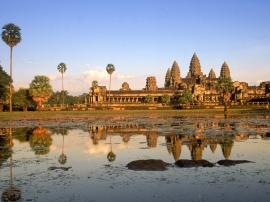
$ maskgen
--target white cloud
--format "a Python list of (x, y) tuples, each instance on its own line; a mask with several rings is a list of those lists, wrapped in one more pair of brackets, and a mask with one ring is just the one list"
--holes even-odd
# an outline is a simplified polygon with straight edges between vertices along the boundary
[(127, 75), (128, 76), (122, 75), (116, 75), (116, 77), (115, 75), (116, 79), (123, 81), (128, 80), (133, 78), (135, 77), (131, 76)]
[(81, 76), (80, 76), (82, 81), (83, 81), (89, 85), (91, 85), (93, 80), (97, 80), (98, 82), (102, 82), (108, 80), (108, 72), (107, 74), (106, 70), (100, 71), (91, 70), (83, 72)]
[(50, 81), (54, 81), (59, 79), (62, 78), (58, 75), (52, 75), (50, 76), (49, 77)]
[[(88, 93), (90, 86), (91, 88), (92, 82), (93, 80), (97, 80), (100, 86), (101, 85), (108, 85), (109, 79), (109, 75), (106, 70), (99, 71), (97, 70), (101, 67), (96, 66), (95, 70), (91, 70), (85, 71), (78, 75), (65, 75), (64, 78), (64, 86), (65, 90), (68, 90), (69, 94), (72, 95), (79, 95), (83, 93)], [(112, 84), (111, 89), (120, 89), (123, 82), (131, 82), (134, 78), (133, 76), (127, 75), (119, 75), (115, 73), (113, 74), (112, 75)], [(49, 76), (54, 91), (61, 91), (61, 83), (62, 77), (60, 73), (57, 73), (59, 74)]]
[(264, 80), (257, 80), (256, 83), (258, 85), (262, 82), (266, 81)]

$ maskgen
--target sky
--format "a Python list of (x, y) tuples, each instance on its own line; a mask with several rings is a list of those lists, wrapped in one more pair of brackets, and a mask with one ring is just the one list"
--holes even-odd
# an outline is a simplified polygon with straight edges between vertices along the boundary
[[(16, 89), (23, 87), (27, 88), (36, 75), (44, 75), (50, 77), (50, 82), (55, 92), (62, 90), (62, 79), (61, 74), (56, 67), (63, 61), (67, 67), (64, 77), (64, 89), (68, 91), (70, 95), (80, 95), (88, 92), (93, 80), (97, 80), (99, 85), (109, 87), (109, 76), (106, 71), (107, 64), (112, 63), (115, 67), (115, 71), (112, 75), (111, 90), (118, 90), (122, 87), (122, 83), (127, 82), (132, 90), (140, 90), (145, 87), (147, 77), (155, 75), (159, 89), (164, 87), (165, 77), (167, 70), (172, 67), (174, 60), (179, 64), (181, 77), (186, 77), (192, 56), (196, 53), (200, 61), (202, 73), (208, 75), (212, 67), (218, 77), (224, 60), (228, 63), (233, 81), (244, 81), (251, 85), (258, 85), (263, 81), (270, 81), (270, 0), (142, 0), (22, 0), (13, 0), (12, 4), (8, 1), (1, 1), (0, 21), (1, 33), (3, 25), (13, 23), (21, 28), (22, 42), (13, 48), (13, 83)], [(0, 64), (9, 75), (9, 60), (10, 48), (0, 39)]]

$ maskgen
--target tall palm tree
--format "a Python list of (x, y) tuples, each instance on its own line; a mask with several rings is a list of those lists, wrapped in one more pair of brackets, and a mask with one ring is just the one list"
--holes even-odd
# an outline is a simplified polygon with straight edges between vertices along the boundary
[[(2, 29), (3, 29), (1, 36), (2, 36), (2, 40), (10, 47), (10, 76), (12, 80), (12, 53), (13, 47), (17, 45), (17, 44), (21, 42), (21, 32), (20, 34), (21, 29), (19, 27), (12, 23), (10, 23), (5, 25), (4, 25)], [(10, 112), (12, 112), (12, 83), (10, 83), (10, 102), (9, 100), (10, 106)]]
[(228, 103), (230, 100), (230, 98), (234, 90), (234, 86), (231, 78), (229, 77), (219, 77), (218, 82), (216, 85), (216, 87), (217, 91), (221, 93), (221, 97), (223, 101), (224, 107), (224, 111), (225, 117), (227, 116), (228, 104)]
[(62, 74), (62, 107), (64, 104), (64, 90), (63, 79), (63, 75), (65, 72), (67, 68), (66, 69), (66, 64), (64, 63), (60, 63), (57, 67), (58, 71)]
[(110, 75), (110, 79), (109, 90), (109, 103), (110, 101), (110, 94), (111, 80), (111, 75), (115, 70), (115, 68), (113, 64), (108, 64), (106, 68), (107, 73)]

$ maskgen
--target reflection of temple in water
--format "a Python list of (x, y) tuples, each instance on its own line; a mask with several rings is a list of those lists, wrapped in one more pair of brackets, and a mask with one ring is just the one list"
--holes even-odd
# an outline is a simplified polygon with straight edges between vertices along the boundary
[[(138, 120), (134, 122), (137, 124), (132, 124), (132, 121), (121, 119), (119, 123), (111, 121), (109, 125), (101, 125), (89, 127), (90, 136), (96, 144), (102, 139), (106, 140), (106, 134), (112, 134), (114, 133), (121, 136), (123, 142), (128, 143), (132, 135), (145, 135), (148, 147), (153, 148), (157, 147), (158, 136), (165, 136), (165, 140), (167, 144), (167, 149), (169, 154), (172, 155), (175, 160), (179, 160), (182, 150), (182, 145), (187, 145), (192, 160), (201, 160), (203, 157), (203, 150), (209, 146), (210, 149), (214, 154), (217, 150), (217, 145), (220, 145), (224, 158), (228, 159), (231, 153), (234, 140), (243, 140), (248, 139), (250, 135), (255, 134), (250, 132), (252, 129), (260, 132), (260, 128), (266, 128), (268, 124), (257, 122), (249, 122), (234, 120), (236, 121), (228, 121), (225, 119), (220, 119), (212, 118), (208, 119), (196, 118), (185, 119), (182, 121), (178, 116), (175, 120), (171, 118), (168, 122), (164, 119), (157, 117), (156, 119), (146, 118), (144, 123), (142, 120), (142, 124), (138, 124)], [(223, 140), (225, 136), (227, 140)]]
[(156, 134), (146, 134), (146, 138), (148, 147), (152, 147), (153, 148), (157, 146), (157, 141), (158, 135)]
[(91, 138), (94, 145), (97, 145), (99, 142), (99, 140), (106, 140), (106, 126), (100, 125), (93, 125), (95, 126), (90, 126), (89, 129), (90, 138)]
[(122, 141), (125, 143), (128, 143), (130, 139), (131, 135), (129, 134), (122, 133), (120, 136), (122, 137)]
[(190, 138), (190, 142), (187, 145), (191, 153), (191, 159), (194, 160), (202, 160), (202, 155), (204, 148), (208, 147), (207, 146), (207, 142), (205, 138), (204, 137), (196, 138), (195, 136), (191, 136)]
[(223, 155), (226, 160), (228, 160), (231, 153), (232, 148), (233, 144), (234, 143), (232, 139), (224, 139), (220, 141), (220, 143)]
[(173, 135), (171, 136), (167, 136), (166, 135), (165, 140), (167, 144), (167, 149), (170, 155), (173, 154), (173, 156), (176, 162), (180, 157), (181, 153), (182, 141), (179, 135)]
[(214, 153), (215, 153), (217, 147), (218, 141), (217, 139), (212, 139), (208, 141), (209, 143), (210, 148), (213, 154)]

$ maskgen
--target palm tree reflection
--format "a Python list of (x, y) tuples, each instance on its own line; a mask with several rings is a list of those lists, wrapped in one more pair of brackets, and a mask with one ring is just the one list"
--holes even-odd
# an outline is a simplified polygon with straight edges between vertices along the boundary
[(66, 128), (61, 128), (62, 142), (62, 152), (60, 156), (58, 158), (58, 162), (61, 164), (65, 164), (67, 161), (67, 157), (65, 153), (64, 152), (64, 136), (68, 134), (68, 132)]
[[(12, 166), (13, 163), (12, 154), (13, 139), (12, 138), (12, 129), (10, 128), (6, 137), (5, 138), (9, 139), (9, 150), (8, 148), (10, 155), (10, 184), (8, 188), (2, 193), (2, 200), (3, 202), (10, 201), (17, 201), (21, 199), (21, 191), (18, 187), (13, 184)], [(10, 137), (7, 137), (8, 136)]]
[(111, 162), (115, 161), (116, 157), (116, 155), (112, 150), (111, 133), (110, 136), (110, 151), (107, 155), (107, 159), (110, 163)]

